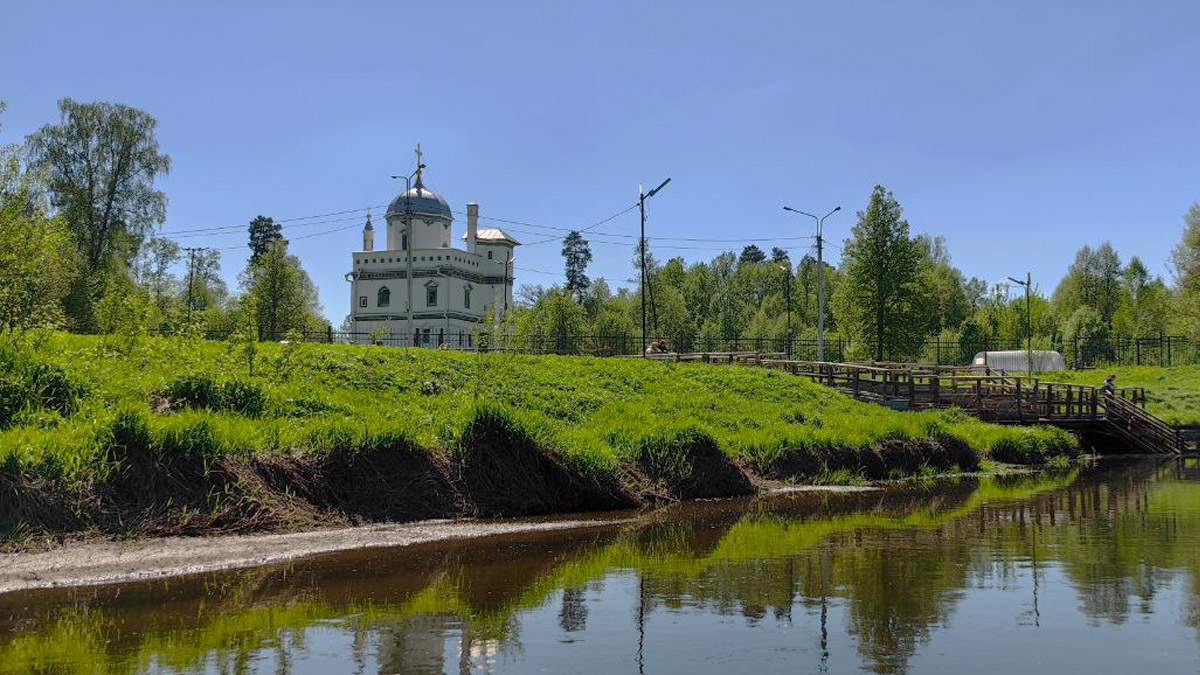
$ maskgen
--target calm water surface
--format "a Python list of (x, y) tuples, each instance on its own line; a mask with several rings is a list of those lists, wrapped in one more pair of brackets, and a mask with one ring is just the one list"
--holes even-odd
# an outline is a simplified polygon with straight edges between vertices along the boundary
[(801, 495), (687, 505), (646, 515), (636, 522), (576, 531), (344, 554), (271, 567), (144, 584), (0, 595), (0, 672), (191, 673), (903, 673), (1200, 673), (1200, 463), (1186, 460), (1107, 463), (1066, 473), (911, 485), (880, 493)]

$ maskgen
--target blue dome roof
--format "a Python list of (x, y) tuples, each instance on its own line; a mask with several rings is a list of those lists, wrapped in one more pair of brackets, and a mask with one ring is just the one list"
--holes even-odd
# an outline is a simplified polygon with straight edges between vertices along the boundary
[(411, 213), (442, 216), (448, 219), (453, 219), (449, 205), (443, 198), (425, 187), (419, 178), (411, 189), (398, 195), (390, 204), (387, 211), (387, 215), (404, 215), (406, 207), (406, 201)]

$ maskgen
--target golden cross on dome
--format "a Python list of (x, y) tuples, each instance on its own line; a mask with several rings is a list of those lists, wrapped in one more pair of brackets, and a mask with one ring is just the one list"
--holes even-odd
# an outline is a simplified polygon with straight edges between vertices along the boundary
[(423, 153), (420, 144), (418, 143), (415, 148), (416, 162), (416, 183), (421, 183), (421, 172), (423, 167), (422, 160)]

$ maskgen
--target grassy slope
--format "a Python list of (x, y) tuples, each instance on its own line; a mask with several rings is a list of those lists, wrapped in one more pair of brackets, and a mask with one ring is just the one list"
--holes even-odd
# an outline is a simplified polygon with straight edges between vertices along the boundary
[[(26, 410), (11, 428), (0, 433), (0, 467), (22, 467), (53, 479), (70, 480), (103, 473), (112, 436), (113, 420), (128, 410), (144, 418), (161, 451), (182, 450), (208, 455), (294, 451), (319, 452), (342, 448), (374, 449), (405, 440), (435, 452), (452, 452), (480, 405), (501, 413), (544, 447), (556, 448), (568, 462), (586, 471), (609, 472), (621, 460), (643, 452), (669, 452), (689, 435), (708, 434), (725, 453), (750, 463), (765, 462), (797, 448), (856, 448), (887, 438), (921, 438), (944, 434), (961, 438), (984, 455), (999, 444), (1070, 450), (1074, 441), (1055, 429), (1027, 429), (987, 425), (953, 412), (900, 413), (858, 402), (802, 379), (760, 369), (593, 358), (464, 353), (329, 345), (260, 345), (254, 378), (225, 343), (147, 337), (130, 346), (117, 339), (56, 335), (37, 348), (36, 360), (57, 364), (88, 390), (75, 414)], [(236, 379), (258, 385), (267, 394), (267, 411), (256, 417), (201, 409), (151, 415), (154, 396), (184, 375), (205, 373), (219, 380)]]
[(1147, 394), (1147, 408), (1169, 422), (1181, 424), (1200, 424), (1200, 365), (1170, 367), (1128, 366), (1047, 374), (1044, 379), (1048, 380), (1099, 385), (1110, 374), (1117, 374), (1116, 385), (1123, 387), (1145, 387)]

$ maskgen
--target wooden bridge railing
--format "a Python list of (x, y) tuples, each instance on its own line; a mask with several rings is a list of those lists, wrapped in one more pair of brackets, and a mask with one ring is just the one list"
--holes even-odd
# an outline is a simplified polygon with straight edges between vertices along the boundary
[(879, 401), (896, 400), (911, 408), (958, 407), (981, 419), (1003, 423), (1043, 423), (1069, 426), (1089, 422), (1104, 423), (1138, 448), (1152, 452), (1181, 452), (1186, 445), (1179, 430), (1145, 410), (1146, 397), (1144, 388), (1117, 388), (1109, 395), (1091, 385), (1049, 382), (1035, 377), (1015, 375), (983, 368), (891, 363), (841, 363), (792, 360), (781, 354), (746, 352), (650, 355), (654, 359), (687, 362), (753, 365), (780, 370), (844, 391), (858, 398), (871, 398)]

